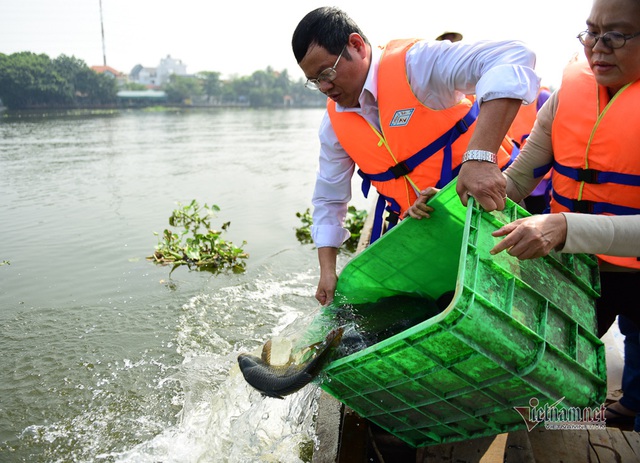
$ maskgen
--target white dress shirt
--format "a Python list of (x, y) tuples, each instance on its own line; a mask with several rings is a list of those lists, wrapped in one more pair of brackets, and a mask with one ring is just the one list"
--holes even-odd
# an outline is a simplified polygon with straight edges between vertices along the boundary
[[(481, 105), (483, 101), (501, 98), (519, 99), (528, 104), (535, 100), (539, 86), (539, 79), (534, 71), (535, 54), (520, 42), (512, 41), (471, 43), (442, 41), (419, 41), (407, 51), (406, 60), (407, 73), (414, 95), (429, 108), (439, 110), (454, 106), (467, 94), (474, 94)], [(314, 207), (312, 233), (316, 247), (339, 247), (350, 235), (343, 225), (351, 195), (351, 180), (356, 166), (340, 144), (326, 112), (319, 128), (320, 148), (319, 166), (312, 202)], [(380, 130), (377, 96), (378, 68), (382, 52), (377, 48), (373, 48), (370, 68), (359, 101), (359, 108), (346, 108), (336, 105), (336, 110), (356, 112)]]

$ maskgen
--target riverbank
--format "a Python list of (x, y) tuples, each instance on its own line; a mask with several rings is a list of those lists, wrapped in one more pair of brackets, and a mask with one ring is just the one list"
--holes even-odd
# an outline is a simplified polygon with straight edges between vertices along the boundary
[(224, 110), (259, 111), (272, 111), (313, 110), (318, 110), (318, 107), (307, 107), (297, 108), (286, 106), (277, 106), (266, 108), (255, 108), (248, 105), (194, 105), (176, 104), (174, 105), (168, 104), (166, 105), (134, 106), (115, 106), (88, 108), (37, 108), (31, 109), (11, 110), (5, 107), (0, 107), (0, 120), (15, 118), (19, 119), (30, 118), (65, 117), (86, 117), (115, 115), (128, 112), (135, 111), (154, 113), (171, 112), (184, 112), (207, 111), (212, 112)]

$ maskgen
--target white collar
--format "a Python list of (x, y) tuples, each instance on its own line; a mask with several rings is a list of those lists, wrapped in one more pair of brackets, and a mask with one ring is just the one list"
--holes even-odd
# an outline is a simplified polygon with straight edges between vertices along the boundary
[(378, 47), (372, 47), (372, 54), (370, 66), (366, 80), (361, 94), (359, 100), (362, 100), (363, 96), (365, 92), (369, 92), (373, 97), (375, 101), (377, 101), (378, 77), (378, 72), (379, 64), (382, 54), (382, 49)]

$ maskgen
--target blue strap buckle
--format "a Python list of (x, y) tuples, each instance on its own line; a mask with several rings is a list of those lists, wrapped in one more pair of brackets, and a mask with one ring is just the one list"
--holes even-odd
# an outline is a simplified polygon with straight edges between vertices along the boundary
[[(461, 134), (463, 134), (467, 132), (469, 128), (469, 125), (465, 119), (466, 118), (463, 118), (456, 122), (455, 127), (457, 131)], [(476, 119), (474, 118), (470, 121), (472, 122)]]
[(389, 170), (393, 175), (395, 179), (408, 174), (412, 171), (407, 165), (405, 162), (406, 161), (402, 161), (397, 164), (389, 169)]
[(577, 169), (577, 180), (583, 182), (591, 184), (595, 184), (599, 183), (598, 178), (600, 171), (593, 169)]
[(573, 205), (573, 212), (587, 213), (592, 214), (594, 209), (593, 201), (583, 200), (574, 200), (572, 201)]

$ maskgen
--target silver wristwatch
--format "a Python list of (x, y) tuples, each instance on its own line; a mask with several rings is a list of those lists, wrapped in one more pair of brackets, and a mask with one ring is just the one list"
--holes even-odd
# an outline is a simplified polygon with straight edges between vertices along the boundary
[(474, 161), (484, 161), (493, 163), (497, 165), (497, 154), (484, 150), (469, 150), (464, 153), (462, 160), (462, 163), (473, 160)]

